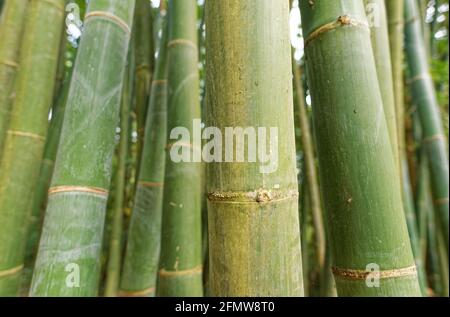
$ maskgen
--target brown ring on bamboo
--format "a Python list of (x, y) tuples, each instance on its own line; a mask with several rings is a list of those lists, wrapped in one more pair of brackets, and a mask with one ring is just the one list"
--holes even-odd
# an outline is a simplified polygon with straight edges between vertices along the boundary
[(414, 22), (418, 20), (418, 17), (416, 16), (414, 17), (413, 17), (403, 23), (406, 25), (407, 25)]
[(56, 3), (56, 2), (49, 0), (40, 0), (41, 2), (45, 2), (45, 3), (49, 4), (60, 11), (60, 12), (64, 13), (65, 11), (65, 10), (64, 6), (61, 6)]
[(167, 80), (163, 79), (159, 80), (154, 80), (152, 81), (152, 85), (163, 85), (167, 84)]
[(21, 131), (12, 130), (8, 130), (7, 133), (8, 134), (16, 136), (24, 137), (28, 137), (34, 139), (42, 141), (45, 141), (45, 137), (37, 134)]
[(22, 264), (20, 265), (10, 269), (0, 271), (0, 277), (5, 277), (13, 275), (21, 271), (24, 267), (24, 265)]
[(449, 197), (444, 197), (446, 198), (441, 198), (434, 200), (434, 205), (436, 206), (445, 205), (443, 204), (448, 204), (449, 202)]
[(277, 191), (265, 189), (259, 189), (255, 191), (244, 192), (246, 191), (222, 192), (214, 192), (206, 194), (210, 202), (225, 203), (256, 203), (261, 204), (278, 202), (298, 198), (298, 191), (290, 190), (292, 191)]
[(319, 27), (310, 34), (305, 40), (305, 47), (312, 41), (317, 38), (321, 35), (327, 32), (343, 26), (355, 26), (364, 27), (368, 29), (369, 31), (369, 27), (366, 22), (358, 21), (354, 19), (347, 15), (341, 15), (343, 16), (339, 16), (337, 20), (323, 25)]
[(129, 26), (124, 20), (112, 13), (104, 11), (94, 11), (87, 13), (85, 16), (85, 23), (92, 17), (99, 17), (111, 21), (121, 28), (129, 34), (131, 34), (131, 30)]
[(191, 269), (189, 269), (178, 271), (168, 271), (164, 269), (161, 269), (158, 274), (161, 276), (182, 276), (191, 275), (202, 274), (203, 270), (203, 268), (202, 266), (198, 266)]
[(437, 140), (441, 140), (445, 141), (445, 136), (442, 134), (438, 134), (428, 137), (424, 138), (422, 142), (424, 143), (422, 144), (425, 144), (430, 143)]
[(153, 294), (155, 293), (155, 287), (151, 287), (143, 290), (137, 291), (130, 291), (120, 290), (118, 295), (122, 297), (141, 297)]
[(145, 187), (152, 188), (159, 187), (163, 187), (164, 183), (158, 182), (152, 182), (140, 181), (139, 180), (138, 185)]
[(12, 68), (19, 68), (19, 64), (16, 62), (9, 60), (2, 60), (1, 62), (0, 60), (0, 64), (2, 64), (6, 66), (8, 66)]
[(430, 78), (430, 77), (429, 73), (424, 73), (417, 75), (413, 77), (408, 80), (407, 79), (407, 84), (409, 84), (409, 85), (415, 82), (415, 81), (422, 80)]
[(168, 49), (169, 48), (178, 45), (184, 45), (192, 48), (196, 50), (198, 49), (197, 44), (191, 41), (192, 40), (182, 39), (176, 39), (171, 41), (167, 44)]
[(106, 198), (108, 195), (108, 190), (101, 188), (94, 187), (80, 186), (54, 186), (56, 187), (51, 187), (48, 191), (49, 196), (54, 194), (65, 193), (76, 192), (89, 193), (101, 196)]
[(347, 279), (359, 280), (363, 280), (367, 278), (370, 274), (379, 273), (378, 278), (382, 279), (402, 277), (411, 276), (417, 276), (417, 270), (415, 265), (412, 266), (398, 269), (383, 270), (377, 271), (372, 271), (352, 269), (345, 269), (334, 267), (332, 269), (333, 275), (336, 277), (341, 277)]

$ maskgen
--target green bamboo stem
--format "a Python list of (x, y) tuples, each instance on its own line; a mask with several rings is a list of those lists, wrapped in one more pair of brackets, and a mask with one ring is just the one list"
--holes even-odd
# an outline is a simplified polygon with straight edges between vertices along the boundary
[(153, 21), (150, 3), (148, 0), (136, 0), (135, 17), (134, 19), (135, 37), (134, 43), (135, 47), (135, 71), (136, 75), (135, 84), (136, 112), (138, 128), (138, 158), (137, 169), (139, 172), (139, 163), (144, 144), (144, 138), (147, 110), (149, 102), (150, 86), (154, 69)]
[(390, 51), (387, 15), (384, 0), (365, 0), (365, 5), (372, 5), (376, 11), (372, 12), (376, 16), (377, 20), (375, 21), (376, 25), (371, 25), (371, 39), (373, 52), (377, 71), (378, 81), (383, 102), (383, 107), (390, 138), (390, 141), (394, 158), (398, 165), (398, 169), (400, 169), (400, 164), (398, 144), (398, 138), (396, 116), (395, 98), (392, 71), (391, 55)]
[(130, 94), (132, 90), (130, 88), (130, 74), (129, 70), (125, 72), (123, 84), (122, 95), (120, 119), (120, 139), (118, 147), (118, 159), (114, 182), (115, 196), (114, 194), (112, 227), (109, 245), (109, 252), (105, 285), (105, 297), (117, 297), (119, 288), (122, 257), (122, 242), (123, 220), (125, 196), (126, 164), (128, 153), (129, 134), (131, 98)]
[(33, 267), (41, 233), (43, 218), (47, 202), (47, 195), (51, 180), (62, 127), (70, 83), (72, 71), (70, 71), (65, 77), (62, 84), (62, 89), (57, 99), (56, 105), (52, 108), (52, 118), (49, 126), (47, 139), (45, 145), (43, 158), (40, 169), (38, 181), (36, 183), (32, 206), (31, 215), (29, 219), (25, 260), (25, 269), (30, 270), (29, 275), (27, 271), (26, 281), (24, 281), (24, 287), (29, 288), (31, 281)]
[(449, 168), (446, 145), (447, 141), (444, 134), (435, 91), (432, 79), (429, 72), (427, 56), (424, 42), (421, 31), (421, 26), (418, 14), (417, 3), (413, 0), (406, 0), (405, 4), (406, 34), (406, 48), (410, 77), (409, 81), (411, 88), (414, 101), (418, 108), (423, 132), (423, 142), (428, 154), (428, 161), (430, 165), (430, 174), (434, 204), (437, 212), (437, 219), (441, 228), (444, 237), (444, 241), (448, 250), (449, 230)]
[(34, 189), (39, 176), (39, 170), (42, 160), (48, 123), (48, 112), (52, 102), (59, 48), (64, 13), (64, 0), (52, 0), (50, 1), (33, 1), (30, 5), (25, 28), (26, 32), (24, 36), (19, 63), (21, 67), (17, 75), (15, 86), (15, 98), (11, 114), (9, 127), (5, 141), (2, 162), (0, 169), (0, 242), (0, 296), (13, 296), (18, 293), (20, 273), (23, 267), (25, 252), (27, 224), (30, 215)]
[(307, 113), (304, 96), (303, 85), (302, 87), (300, 69), (294, 58), (292, 58), (293, 64), (294, 84), (296, 89), (297, 107), (300, 125), (302, 145), (304, 157), (306, 178), (309, 189), (312, 216), (314, 227), (315, 237), (318, 259), (318, 269), (321, 274), (324, 272), (324, 267), (326, 247), (325, 231), (323, 225), (323, 217), (320, 194), (315, 163), (314, 151), (312, 137), (310, 132), (309, 119)]
[[(314, 125), (318, 151), (322, 195), (329, 220), (334, 275), (338, 296), (421, 296), (403, 209), (401, 193), (398, 184), (396, 164), (391, 148), (389, 137), (371, 44), (369, 27), (367, 23), (363, 2), (354, 0), (301, 2), (302, 26), (305, 39), (305, 51), (308, 79), (312, 99)], [(368, 278), (367, 274), (371, 272), (370, 268), (379, 271), (379, 288), (375, 283), (376, 274)]]
[[(404, 47), (404, 0), (385, 0), (385, 4), (387, 15), (389, 38), (389, 42), (392, 71), (392, 75), (394, 90), (396, 122), (398, 140), (399, 166), (400, 174), (402, 171), (401, 166), (405, 149), (405, 140), (404, 97), (403, 69), (404, 53), (403, 51)], [(382, 80), (386, 80), (384, 77)]]
[(2, 158), (4, 142), (6, 137), (9, 123), (11, 109), (13, 102), (13, 97), (14, 81), (19, 65), (19, 53), (21, 45), (22, 34), (25, 24), (24, 22), (29, 2), (26, 0), (7, 0), (4, 5), (0, 19), (0, 107), (0, 162)]
[(63, 127), (50, 190), (44, 224), (30, 292), (30, 296), (93, 296), (97, 294), (100, 266), (100, 255), (106, 205), (111, 174), (111, 163), (115, 143), (114, 138), (119, 116), (120, 100), (134, 9), (134, 1), (97, 0), (89, 2), (82, 39), (79, 47), (67, 104)]
[[(278, 127), (277, 146), (278, 159), (276, 168), (261, 172), (261, 162), (213, 162), (207, 165), (207, 176), (210, 267), (210, 291), (212, 296), (303, 296), (303, 285), (298, 206), (298, 188), (296, 172), (293, 106), (291, 50), (289, 39), (289, 1), (248, 0), (208, 1), (205, 6), (207, 31), (206, 36), (207, 126), (218, 127), (225, 136), (225, 127), (240, 127), (267, 128), (266, 138), (274, 137), (270, 127)], [(216, 135), (212, 142), (219, 142)], [(233, 150), (238, 148), (233, 142)]]
[(163, 32), (156, 67), (155, 75), (151, 89), (149, 109), (147, 115), (147, 120), (142, 157), (142, 166), (140, 170), (132, 216), (129, 231), (128, 239), (124, 261), (124, 269), (122, 275), (120, 296), (155, 296), (161, 241), (161, 228), (163, 201), (163, 188), (165, 165), (165, 151), (167, 131), (167, 75), (166, 71), (167, 51), (167, 27), (163, 26)]
[[(166, 154), (166, 168), (165, 172), (161, 254), (157, 293), (160, 296), (202, 296), (203, 292), (202, 281), (201, 230), (201, 163), (175, 162)], [(197, 37), (197, 6), (195, 0), (169, 0), (169, 7), (168, 80), (168, 132), (177, 127), (185, 127), (193, 134), (193, 120), (200, 118)], [(168, 154), (175, 145), (176, 140), (172, 140), (168, 134), (167, 148)], [(197, 150), (187, 146), (182, 149), (191, 152), (191, 156)]]

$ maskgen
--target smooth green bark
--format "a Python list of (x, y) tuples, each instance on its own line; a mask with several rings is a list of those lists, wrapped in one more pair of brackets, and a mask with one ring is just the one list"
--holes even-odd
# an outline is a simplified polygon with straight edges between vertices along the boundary
[(0, 162), (3, 155), (3, 148), (8, 128), (11, 108), (13, 101), (14, 80), (19, 66), (19, 54), (21, 43), (23, 29), (25, 25), (24, 21), (29, 3), (28, 0), (9, 0), (5, 2), (0, 19), (0, 107)]
[[(301, 2), (301, 10), (308, 81), (312, 99), (314, 126), (317, 143), (322, 194), (329, 222), (331, 248), (338, 296), (421, 296), (404, 215), (401, 194), (398, 183), (396, 163), (392, 152), (371, 44), (370, 33), (362, 0), (323, 1)], [(375, 283), (368, 274), (371, 268), (379, 271), (379, 288)]]
[(115, 143), (115, 130), (118, 123), (121, 93), (134, 9), (134, 1), (96, 0), (89, 3), (83, 34), (78, 52), (68, 99), (58, 154), (56, 160), (41, 239), (30, 294), (32, 296), (97, 296), (100, 265), (100, 255), (106, 205), (111, 175), (111, 164)]
[(193, 136), (193, 119), (200, 119), (199, 88), (197, 39), (197, 6), (195, 0), (170, 0), (169, 5), (168, 81), (168, 130), (166, 165), (164, 185), (164, 195), (160, 267), (157, 292), (158, 296), (203, 296), (202, 275), (201, 236), (201, 164), (193, 162), (182, 162), (176, 163), (171, 157), (170, 152), (187, 152), (190, 156), (200, 149), (194, 148), (189, 139), (181, 146), (176, 144), (179, 136), (171, 136), (172, 129), (178, 127), (185, 127)]
[(165, 166), (167, 126), (167, 76), (166, 72), (167, 38), (167, 27), (163, 26), (163, 31), (154, 80), (153, 79), (144, 142), (142, 164), (137, 185), (136, 196), (130, 226), (124, 262), (124, 268), (121, 283), (121, 296), (155, 296), (161, 241), (161, 228), (163, 201), (163, 187)]
[[(296, 173), (292, 80), (291, 48), (289, 40), (289, 1), (247, 0), (210, 1), (206, 1), (206, 76), (207, 126), (218, 127), (225, 137), (225, 128), (253, 128), (258, 132), (260, 153), (275, 152), (268, 146), (275, 145), (278, 157), (270, 162), (249, 162), (250, 151), (245, 150), (244, 161), (213, 162), (207, 165), (207, 175), (210, 295), (215, 296), (303, 296), (303, 285), (298, 206), (298, 187)], [(231, 149), (236, 153), (238, 136), (233, 138), (233, 143), (229, 149), (214, 136), (214, 151), (222, 151), (222, 160)], [(253, 141), (240, 140), (245, 148)]]
[(431, 183), (433, 198), (437, 215), (437, 220), (444, 236), (444, 241), (447, 248), (447, 258), (448, 258), (449, 224), (449, 168), (447, 152), (447, 141), (445, 137), (434, 85), (429, 70), (427, 55), (421, 29), (421, 24), (418, 14), (417, 3), (413, 0), (406, 0), (405, 4), (406, 36), (406, 50), (410, 77), (409, 81), (411, 88), (413, 97), (413, 101), (417, 106), (419, 113), (423, 134), (423, 143), (427, 151), (430, 170)]
[(27, 226), (31, 211), (34, 191), (39, 175), (39, 170), (42, 160), (48, 124), (48, 113), (52, 102), (62, 29), (64, 5), (64, 0), (51, 0), (49, 1), (32, 1), (30, 5), (25, 27), (26, 32), (22, 43), (19, 63), (21, 67), (17, 75), (15, 86), (15, 97), (4, 147), (3, 156), (0, 169), (0, 295), (7, 296), (13, 296), (18, 293), (20, 272), (23, 265), (26, 241)]

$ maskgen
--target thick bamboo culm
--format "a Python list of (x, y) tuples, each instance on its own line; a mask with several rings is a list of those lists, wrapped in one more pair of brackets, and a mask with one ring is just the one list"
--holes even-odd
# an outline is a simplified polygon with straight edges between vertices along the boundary
[(15, 76), (19, 67), (19, 55), (25, 18), (29, 2), (28, 0), (7, 0), (4, 5), (0, 18), (0, 106), (0, 162), (2, 157), (4, 143), (7, 133), (11, 108), (13, 101), (13, 93)]
[(193, 124), (195, 119), (200, 120), (199, 84), (198, 63), (197, 32), (197, 6), (195, 0), (169, 0), (169, 17), (168, 70), (168, 101), (166, 163), (164, 185), (164, 196), (162, 226), (160, 268), (158, 276), (157, 296), (203, 296), (202, 273), (201, 238), (201, 162), (176, 162), (172, 160), (170, 153), (177, 152), (186, 152), (192, 157), (201, 150), (194, 147), (189, 139), (181, 145), (177, 144), (177, 140), (170, 138), (170, 132), (177, 127), (184, 127), (193, 135)]
[(150, 102), (148, 111), (141, 168), (139, 174), (133, 211), (130, 226), (124, 262), (124, 267), (121, 280), (120, 296), (136, 297), (155, 296), (160, 250), (163, 197), (167, 128), (167, 75), (166, 71), (167, 51), (167, 27), (163, 25), (162, 36), (156, 67), (154, 79), (152, 83)]
[(49, 195), (43, 229), (30, 292), (30, 296), (97, 296), (100, 265), (100, 255), (106, 205), (111, 175), (111, 161), (113, 156), (115, 143), (115, 130), (118, 124), (121, 94), (134, 10), (134, 1), (97, 0), (89, 2), (84, 27), (83, 36), (79, 47), (67, 103), (65, 117)]
[(423, 134), (423, 144), (428, 154), (428, 158), (434, 205), (437, 215), (438, 222), (444, 236), (444, 242), (446, 246), (448, 259), (449, 233), (449, 166), (446, 146), (447, 142), (444, 132), (434, 86), (428, 67), (428, 60), (422, 33), (421, 28), (421, 23), (418, 14), (417, 3), (413, 0), (405, 0), (406, 42), (406, 51), (410, 77), (408, 82), (411, 88), (414, 101), (417, 106), (421, 122)]
[[(397, 164), (392, 153), (389, 137), (371, 44), (370, 31), (362, 1), (356, 0), (327, 1), (301, 2), (302, 27), (305, 40), (305, 51), (308, 82), (312, 98), (314, 127), (317, 143), (322, 194), (329, 223), (334, 275), (338, 296), (421, 296), (403, 209), (402, 199), (397, 177)], [(364, 177), (370, 172), (371, 178)]]
[[(266, 128), (266, 137), (272, 141), (260, 139), (259, 146), (273, 144), (274, 128), (278, 128), (276, 138), (278, 159), (269, 163), (251, 162), (212, 162), (207, 167), (208, 222), (209, 240), (209, 280), (210, 296), (304, 296), (303, 285), (298, 206), (298, 187), (296, 173), (292, 80), (291, 48), (289, 38), (289, 2), (264, 0), (206, 1), (206, 75), (207, 125), (219, 128), (225, 136), (225, 127), (240, 128), (253, 127), (259, 131)], [(222, 150), (217, 135), (210, 145), (215, 145), (214, 151)], [(237, 141), (228, 149), (239, 152), (237, 142), (245, 147), (245, 140)], [(242, 148), (243, 152), (250, 156), (251, 152)]]
[(13, 102), (9, 125), (4, 145), (0, 171), (0, 295), (11, 296), (17, 294), (19, 286), (19, 278), (24, 261), (27, 227), (28, 221), (31, 211), (34, 189), (39, 176), (48, 125), (48, 115), (52, 102), (59, 51), (64, 13), (64, 0), (51, 0), (47, 1), (32, 1), (29, 5), (19, 62), (20, 68), (15, 83), (15, 97)]

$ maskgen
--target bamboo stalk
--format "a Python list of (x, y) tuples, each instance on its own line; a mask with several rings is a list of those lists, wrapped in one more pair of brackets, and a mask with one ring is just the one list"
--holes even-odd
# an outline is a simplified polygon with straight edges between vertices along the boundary
[(406, 47), (408, 64), (410, 72), (410, 77), (409, 81), (411, 88), (415, 104), (417, 105), (421, 121), (423, 136), (423, 142), (428, 154), (428, 161), (430, 165), (430, 173), (433, 197), (434, 202), (437, 213), (437, 219), (441, 228), (444, 237), (444, 241), (448, 250), (449, 230), (449, 169), (446, 145), (447, 142), (444, 134), (434, 87), (429, 71), (427, 56), (424, 42), (421, 31), (421, 26), (418, 14), (417, 3), (413, 0), (406, 0), (405, 4), (406, 34)]
[(135, 70), (136, 74), (135, 85), (136, 111), (138, 130), (138, 151), (137, 156), (138, 158), (137, 169), (139, 172), (139, 163), (144, 145), (144, 136), (150, 90), (150, 86), (154, 69), (153, 27), (153, 21), (150, 3), (148, 0), (136, 0), (135, 16), (134, 20), (135, 36), (134, 44), (135, 46)]
[(13, 296), (18, 293), (20, 272), (23, 267), (26, 240), (27, 222), (30, 215), (34, 189), (39, 175), (39, 168), (42, 160), (48, 123), (48, 113), (52, 100), (63, 19), (64, 0), (52, 0), (50, 1), (33, 1), (30, 5), (25, 28), (26, 32), (24, 36), (19, 63), (21, 67), (17, 75), (15, 90), (16, 95), (5, 142), (2, 163), (0, 167), (0, 242), (0, 296)]
[(334, 275), (338, 296), (421, 296), (403, 210), (402, 199), (398, 181), (393, 175), (397, 174), (396, 164), (391, 148), (371, 45), (370, 32), (362, 1), (351, 0), (301, 2), (302, 27), (305, 40), (305, 52), (309, 87), (311, 92), (315, 133), (317, 143), (322, 194), (329, 221)]
[(100, 265), (100, 253), (106, 205), (110, 181), (111, 162), (114, 150), (114, 139), (119, 115), (120, 99), (134, 9), (134, 1), (97, 0), (89, 2), (83, 35), (78, 52), (68, 99), (64, 122), (50, 190), (43, 230), (30, 292), (31, 296), (93, 296), (97, 294)]
[(306, 110), (303, 87), (301, 83), (301, 76), (299, 67), (293, 57), (293, 65), (294, 83), (296, 90), (297, 106), (300, 124), (302, 145), (304, 156), (306, 180), (309, 188), (311, 208), (318, 258), (318, 269), (320, 274), (324, 273), (324, 267), (326, 247), (325, 231), (323, 225), (323, 216), (318, 182), (316, 170), (313, 143), (310, 131), (309, 121)]
[[(166, 162), (163, 211), (160, 267), (157, 292), (158, 296), (203, 296), (202, 275), (201, 234), (201, 163), (175, 162), (166, 154)], [(200, 119), (197, 38), (197, 6), (195, 0), (169, 0), (169, 7), (168, 80), (168, 132), (177, 127), (186, 127), (192, 136), (193, 130), (192, 126), (195, 119)], [(167, 152), (173, 152), (172, 147), (178, 147), (168, 133)], [(192, 155), (196, 150), (190, 145), (182, 148)]]
[(389, 38), (387, 16), (384, 0), (365, 0), (366, 8), (369, 4), (374, 8), (372, 13), (377, 16), (373, 20), (374, 25), (371, 25), (371, 42), (377, 71), (378, 81), (383, 102), (383, 108), (389, 133), (392, 150), (399, 172), (400, 170), (400, 164), (398, 144), (398, 139), (394, 88), (392, 72), (392, 67), (389, 43)]
[(14, 99), (14, 81), (19, 65), (19, 53), (21, 45), (22, 34), (25, 24), (24, 22), (28, 5), (28, 0), (9, 0), (5, 2), (0, 19), (0, 108), (0, 162), (2, 158), (4, 142), (6, 137), (9, 123), (11, 109)]
[(117, 169), (114, 180), (115, 186), (115, 192), (113, 206), (113, 214), (111, 234), (109, 245), (109, 252), (106, 277), (105, 286), (105, 297), (114, 297), (118, 296), (122, 259), (122, 244), (123, 220), (125, 201), (126, 166), (128, 154), (130, 115), (132, 100), (130, 82), (132, 82), (130, 71), (130, 66), (128, 66), (124, 76), (122, 94), (120, 120), (120, 139), (118, 147), (118, 154)]
[(403, 51), (404, 47), (404, 0), (385, 0), (385, 4), (388, 22), (389, 42), (392, 70), (392, 76), (394, 88), (395, 106), (397, 133), (398, 139), (399, 167), (400, 173), (402, 172), (401, 165), (403, 160), (402, 157), (405, 150), (405, 133), (404, 104), (404, 94), (403, 71), (403, 67), (404, 55)]
[[(266, 138), (270, 136), (271, 142), (260, 138), (259, 145), (263, 148), (276, 139), (278, 159), (271, 162), (270, 169), (261, 169), (262, 162), (211, 162), (207, 167), (208, 214), (210, 251), (210, 291), (212, 296), (303, 296), (303, 285), (298, 206), (298, 187), (296, 174), (291, 52), (289, 40), (289, 1), (251, 0), (243, 1), (239, 0), (215, 1), (207, 0), (206, 5), (206, 37), (207, 125), (219, 128), (223, 133), (226, 127), (252, 127), (259, 130), (276, 127), (279, 134), (274, 136), (274, 128), (266, 132)], [(215, 151), (222, 150), (217, 140), (218, 136), (214, 136)], [(234, 142), (236, 137), (228, 151), (238, 149)], [(248, 158), (252, 153), (246, 150)]]
[(167, 74), (166, 70), (167, 52), (167, 27), (163, 26), (163, 33), (159, 50), (155, 74), (150, 95), (150, 101), (145, 134), (142, 160), (143, 164), (139, 174), (133, 213), (131, 219), (121, 282), (121, 296), (154, 296), (155, 294), (161, 242), (161, 228), (163, 201), (163, 188), (165, 165), (165, 152), (167, 128)]

